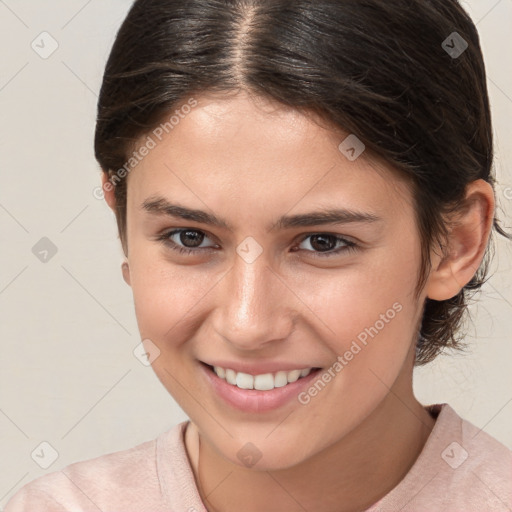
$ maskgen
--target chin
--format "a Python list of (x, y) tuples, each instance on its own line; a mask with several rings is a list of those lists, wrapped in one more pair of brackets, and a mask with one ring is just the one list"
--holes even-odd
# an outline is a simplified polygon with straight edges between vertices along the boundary
[(322, 450), (322, 447), (304, 446), (304, 437), (300, 438), (296, 438), (286, 435), (286, 429), (282, 432), (286, 438), (285, 440), (279, 437), (271, 440), (268, 437), (268, 429), (265, 434), (260, 436), (245, 435), (243, 439), (231, 440), (224, 446), (219, 446), (215, 449), (226, 459), (231, 463), (240, 467), (255, 471), (276, 471), (289, 469), (302, 463)]

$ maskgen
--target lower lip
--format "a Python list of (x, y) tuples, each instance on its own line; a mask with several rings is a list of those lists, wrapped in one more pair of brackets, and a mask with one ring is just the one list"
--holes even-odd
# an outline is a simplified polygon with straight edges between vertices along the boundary
[(311, 381), (316, 378), (321, 369), (315, 370), (305, 377), (300, 378), (296, 381), (285, 386), (265, 391), (251, 389), (247, 390), (242, 389), (230, 384), (216, 375), (210, 367), (201, 362), (200, 367), (216, 393), (226, 402), (237, 409), (246, 412), (255, 413), (259, 413), (278, 409), (298, 396), (304, 389), (308, 387)]

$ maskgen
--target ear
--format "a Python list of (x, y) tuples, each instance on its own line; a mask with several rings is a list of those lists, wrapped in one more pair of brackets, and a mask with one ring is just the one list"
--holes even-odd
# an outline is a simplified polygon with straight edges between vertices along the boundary
[(122, 267), (122, 273), (124, 281), (130, 286), (131, 286), (131, 283), (129, 265), (127, 258), (122, 264), (121, 269)]
[[(109, 174), (103, 171), (101, 177), (102, 185), (102, 189), (105, 201), (115, 214), (117, 214), (116, 209), (115, 188), (113, 184), (109, 181)], [(130, 286), (131, 286), (129, 265), (127, 256), (121, 265), (123, 280)], [(125, 249), (123, 247), (123, 251), (126, 253)]]
[(109, 176), (107, 172), (102, 171), (101, 182), (102, 180), (102, 189), (105, 200), (110, 208), (115, 212), (116, 201), (115, 198), (115, 187), (109, 180)]
[(428, 298), (439, 301), (447, 300), (457, 295), (460, 291), (472, 278), (478, 269), (485, 253), (493, 223), (495, 203), (492, 185), (480, 179), (470, 183), (466, 188), (465, 205), (461, 212), (456, 213), (449, 223), (446, 244), (446, 254), (442, 255), (436, 254), (432, 257), (433, 267), (426, 286)]

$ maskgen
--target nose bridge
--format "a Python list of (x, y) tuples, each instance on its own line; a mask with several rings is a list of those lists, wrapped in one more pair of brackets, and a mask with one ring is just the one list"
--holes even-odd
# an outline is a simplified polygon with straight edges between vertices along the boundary
[(216, 331), (232, 344), (241, 349), (255, 349), (272, 340), (285, 339), (292, 330), (292, 319), (284, 313), (285, 307), (283, 301), (282, 289), (283, 285), (268, 266), (268, 262), (261, 256), (251, 263), (237, 256), (233, 266), (224, 281), (218, 307), (221, 314), (216, 317), (220, 320), (216, 326)]

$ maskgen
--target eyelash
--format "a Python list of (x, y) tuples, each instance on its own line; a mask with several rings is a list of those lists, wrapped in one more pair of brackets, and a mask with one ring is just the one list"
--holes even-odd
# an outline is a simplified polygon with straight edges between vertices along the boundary
[[(299, 241), (299, 244), (312, 236), (321, 235), (326, 235), (335, 238), (336, 242), (343, 242), (345, 245), (337, 249), (324, 252), (316, 252), (304, 249), (301, 249), (313, 254), (317, 257), (321, 258), (330, 257), (345, 252), (351, 252), (358, 249), (357, 244), (340, 236), (328, 233), (319, 232), (306, 235)], [(196, 248), (194, 249), (182, 247), (170, 240), (170, 237), (185, 231), (192, 231), (205, 234), (207, 236), (203, 231), (195, 229), (185, 228), (174, 230), (164, 233), (157, 238), (157, 240), (163, 242), (166, 247), (181, 254), (188, 255), (213, 249), (212, 247), (204, 248)]]

